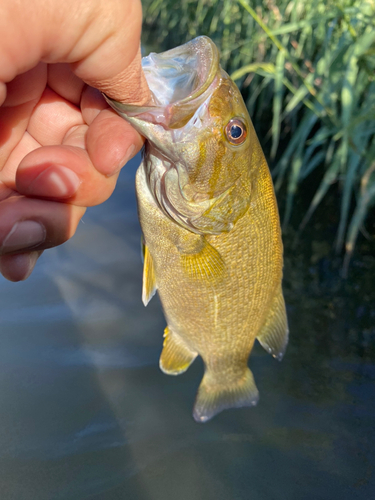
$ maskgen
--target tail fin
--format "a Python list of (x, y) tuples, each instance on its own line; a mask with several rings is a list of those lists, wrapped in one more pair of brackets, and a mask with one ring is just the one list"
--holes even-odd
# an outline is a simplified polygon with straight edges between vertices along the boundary
[(216, 381), (214, 375), (209, 371), (206, 372), (199, 388), (193, 412), (194, 419), (198, 422), (205, 422), (209, 420), (224, 409), (235, 408), (250, 406), (254, 406), (258, 403), (259, 395), (258, 390), (255, 384), (252, 372), (247, 367), (242, 376), (235, 381), (228, 384), (224, 385)]

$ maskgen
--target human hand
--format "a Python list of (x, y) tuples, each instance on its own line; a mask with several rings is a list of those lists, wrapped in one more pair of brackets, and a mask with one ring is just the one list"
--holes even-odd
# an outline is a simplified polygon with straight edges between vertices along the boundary
[(17, 281), (28, 278), (42, 250), (61, 244), (73, 235), (86, 207), (102, 203), (110, 196), (115, 186), (120, 168), (142, 147), (142, 137), (107, 106), (99, 90), (122, 102), (143, 103), (149, 99), (148, 88), (141, 70), (139, 47), (142, 17), (140, 0), (63, 0), (44, 0), (26, 1), (2, 0), (0, 9), (0, 165), (0, 271), (8, 280)]

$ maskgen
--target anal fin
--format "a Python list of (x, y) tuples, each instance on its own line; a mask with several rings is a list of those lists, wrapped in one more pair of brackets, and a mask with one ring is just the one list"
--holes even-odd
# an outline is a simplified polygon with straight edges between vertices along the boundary
[(281, 286), (274, 298), (269, 311), (268, 316), (257, 337), (263, 348), (274, 357), (281, 361), (285, 352), (288, 341), (288, 336), (289, 332), (286, 313), (285, 304), (282, 292)]
[(210, 371), (206, 371), (199, 388), (193, 412), (194, 419), (198, 422), (206, 422), (225, 409), (255, 406), (259, 399), (259, 394), (252, 373), (247, 366), (242, 375), (237, 379), (226, 384), (215, 380), (215, 376)]
[(155, 293), (157, 288), (156, 284), (156, 280), (154, 267), (151, 255), (146, 245), (144, 245), (143, 248), (144, 263), (143, 272), (142, 300), (145, 306), (146, 306), (151, 299)]
[(164, 331), (164, 342), (159, 364), (162, 371), (167, 374), (172, 375), (177, 375), (185, 372), (197, 356), (197, 353), (189, 349), (179, 336), (173, 333), (167, 325)]

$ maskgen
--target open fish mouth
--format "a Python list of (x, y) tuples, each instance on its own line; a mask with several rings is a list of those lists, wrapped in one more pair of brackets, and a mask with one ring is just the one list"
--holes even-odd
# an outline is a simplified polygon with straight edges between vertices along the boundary
[(189, 169), (193, 169), (199, 149), (194, 146), (203, 134), (212, 134), (212, 125), (209, 119), (208, 104), (215, 91), (219, 86), (224, 74), (219, 63), (219, 54), (216, 45), (207, 37), (201, 36), (181, 46), (160, 54), (153, 53), (142, 59), (142, 67), (151, 92), (151, 101), (146, 107), (120, 103), (105, 96), (110, 106), (148, 140), (144, 152), (143, 164), (149, 189), (162, 212), (179, 225), (190, 231), (200, 234), (219, 234), (224, 231), (229, 231), (233, 226), (228, 200), (232, 199), (231, 194), (235, 187), (235, 183), (228, 186), (214, 197), (210, 197), (207, 193), (197, 190), (190, 178)]
[[(202, 103), (209, 97), (216, 82), (219, 70), (219, 55), (215, 44), (207, 37), (201, 36), (183, 45), (159, 54), (153, 53), (142, 59), (142, 66), (151, 94), (151, 103), (146, 106), (137, 106), (121, 103), (104, 96), (107, 101), (114, 110), (130, 122), (139, 132), (147, 137), (145, 129), (139, 124), (138, 120), (159, 125), (170, 129), (182, 127), (187, 123)], [(130, 118), (137, 118), (136, 122)]]

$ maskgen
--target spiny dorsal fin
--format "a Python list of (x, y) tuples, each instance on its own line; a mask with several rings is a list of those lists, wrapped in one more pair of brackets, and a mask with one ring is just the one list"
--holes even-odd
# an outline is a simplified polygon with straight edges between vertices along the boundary
[(197, 353), (190, 350), (182, 340), (175, 334), (167, 326), (164, 331), (164, 337), (163, 348), (159, 364), (162, 371), (167, 374), (172, 375), (177, 375), (185, 372), (196, 357)]
[(225, 264), (219, 252), (205, 240), (203, 247), (198, 253), (184, 254), (181, 255), (182, 266), (188, 274), (189, 278), (197, 280), (203, 279), (216, 280), (222, 278), (225, 272)]
[(284, 301), (281, 286), (274, 298), (265, 323), (261, 329), (259, 334), (257, 337), (263, 348), (274, 357), (281, 361), (285, 351), (288, 341), (288, 336), (289, 332)]
[(144, 264), (143, 271), (143, 279), (142, 296), (142, 300), (145, 306), (146, 306), (151, 299), (155, 293), (157, 288), (154, 268), (152, 258), (148, 249), (146, 245), (143, 245)]
[(247, 366), (242, 375), (233, 381), (226, 383), (215, 380), (215, 374), (207, 370), (200, 385), (194, 407), (193, 416), (197, 422), (206, 422), (224, 409), (256, 406), (259, 398), (259, 394), (252, 373)]

